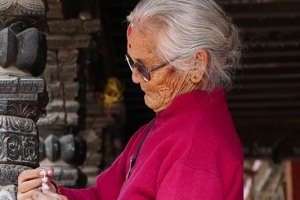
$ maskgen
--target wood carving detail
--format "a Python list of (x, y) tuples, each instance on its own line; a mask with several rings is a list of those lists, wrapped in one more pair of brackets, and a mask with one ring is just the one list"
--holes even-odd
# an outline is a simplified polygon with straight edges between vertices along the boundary
[(0, 200), (13, 200), (17, 199), (17, 183), (19, 174), (24, 170), (39, 167), (39, 135), (37, 129), (36, 123), (42, 111), (46, 106), (49, 100), (45, 82), (42, 78), (38, 77), (42, 74), (45, 68), (47, 57), (47, 43), (45, 33), (42, 31), (47, 30), (46, 15), (48, 8), (47, 0), (1, 0), (0, 5), (0, 106)]
[(17, 182), (19, 174), (23, 171), (28, 169), (32, 169), (29, 167), (18, 165), (14, 165), (0, 164), (0, 185), (3, 185), (1, 186), (12, 184), (17, 185)]
[(38, 167), (39, 165), (39, 150), (38, 145), (39, 139), (37, 135), (27, 134), (26, 135), (22, 134), (15, 133), (9, 132), (0, 132), (0, 163), (4, 164), (7, 163), (18, 165), (24, 165), (34, 167)]
[(27, 134), (37, 134), (37, 130), (36, 125), (33, 120), (28, 119), (24, 118), (15, 117), (7, 116), (0, 116), (0, 130), (6, 132), (22, 133)]

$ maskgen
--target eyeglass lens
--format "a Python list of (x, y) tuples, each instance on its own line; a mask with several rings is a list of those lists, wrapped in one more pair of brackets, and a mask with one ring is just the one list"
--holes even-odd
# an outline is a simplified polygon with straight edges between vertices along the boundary
[(127, 55), (125, 56), (128, 63), (132, 71), (133, 71), (133, 68), (136, 68), (138, 71), (143, 77), (146, 81), (149, 81), (150, 79), (150, 74), (147, 68), (139, 61), (138, 60), (135, 64), (133, 61), (130, 57), (131, 56)]

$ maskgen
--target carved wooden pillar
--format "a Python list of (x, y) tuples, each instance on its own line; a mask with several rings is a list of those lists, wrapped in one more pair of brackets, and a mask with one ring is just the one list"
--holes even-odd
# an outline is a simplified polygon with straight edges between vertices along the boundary
[(0, 4), (0, 199), (16, 199), (17, 185), (17, 180), (19, 175), (23, 170), (38, 167), (39, 165), (39, 136), (36, 124), (42, 109), (48, 104), (48, 97), (45, 82), (42, 78), (38, 77), (44, 70), (46, 61), (47, 44), (45, 35), (43, 31), (46, 26), (45, 13), (47, 9), (47, 3), (41, 0), (20, 0), (16, 1), (10, 0), (2, 0)]
[(85, 117), (79, 115), (79, 108), (83, 105), (79, 100), (79, 90), (85, 85), (78, 81), (86, 74), (81, 72), (83, 67), (80, 62), (80, 54), (82, 50), (89, 47), (92, 42), (92, 37), (91, 33), (98, 31), (100, 27), (99, 19), (85, 19), (79, 18), (65, 19), (63, 14), (62, 1), (52, 0), (48, 0), (49, 12), (47, 12), (47, 21), (49, 28), (49, 34), (47, 34), (48, 54), (46, 68), (43, 75), (47, 83), (47, 89), (49, 93), (49, 103), (44, 114), (37, 123), (39, 127), (41, 139), (41, 143), (44, 147), (45, 151), (40, 160), (41, 166), (54, 166), (54, 172), (53, 179), (61, 185), (68, 187), (84, 187), (86, 184), (86, 176), (79, 167), (84, 162), (86, 155), (86, 142), (78, 134), (80, 119)]

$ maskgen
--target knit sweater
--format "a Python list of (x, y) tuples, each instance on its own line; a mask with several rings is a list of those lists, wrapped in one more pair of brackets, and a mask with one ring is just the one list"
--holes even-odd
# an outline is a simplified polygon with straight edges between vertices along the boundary
[(60, 188), (61, 194), (65, 195), (71, 200), (92, 200), (96, 199), (103, 200), (171, 200), (243, 200), (243, 157), (242, 148), (227, 107), (225, 95), (222, 89), (218, 88), (211, 92), (200, 90), (196, 90), (179, 96), (164, 110), (156, 114), (156, 120), (145, 140), (141, 148), (135, 164), (132, 169), (130, 177), (126, 179), (130, 164), (130, 160), (137, 149), (149, 127), (149, 123), (140, 128), (131, 138), (124, 150), (111, 166), (97, 177), (95, 185), (89, 188), (76, 190), (64, 188)]

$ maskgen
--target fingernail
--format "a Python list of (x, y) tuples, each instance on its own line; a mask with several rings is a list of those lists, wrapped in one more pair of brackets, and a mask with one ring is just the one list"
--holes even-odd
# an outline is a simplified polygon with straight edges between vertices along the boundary
[(40, 173), (40, 175), (45, 176), (46, 175), (46, 171), (44, 170), (43, 169)]

